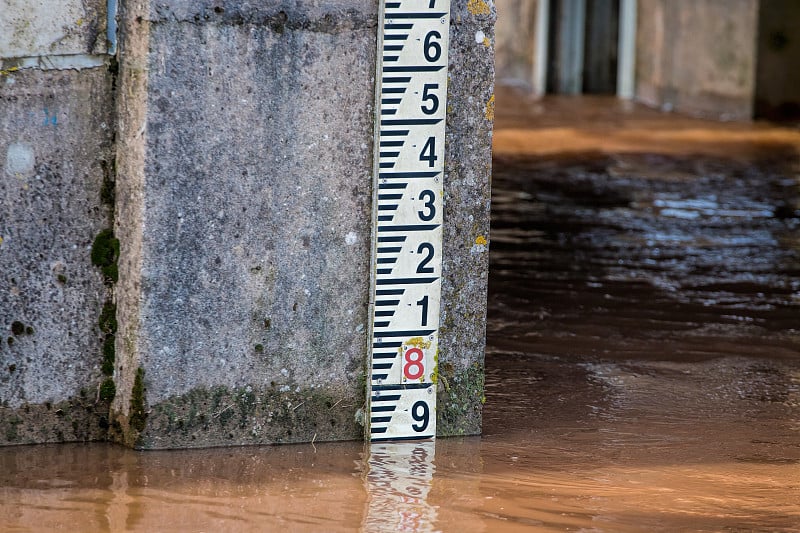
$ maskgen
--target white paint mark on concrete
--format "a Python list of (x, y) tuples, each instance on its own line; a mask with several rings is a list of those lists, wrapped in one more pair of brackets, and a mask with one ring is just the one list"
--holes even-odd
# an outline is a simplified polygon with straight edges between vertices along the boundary
[(107, 57), (103, 56), (83, 54), (77, 54), (73, 55), (55, 55), (17, 58), (13, 60), (14, 65), (20, 69), (60, 70), (80, 70), (84, 69), (104, 67), (106, 64)]
[(35, 163), (35, 157), (33, 147), (25, 143), (16, 142), (9, 145), (7, 150), (5, 168), (6, 174), (12, 176), (17, 176), (19, 175), (28, 176), (33, 174)]
[(487, 248), (487, 246), (483, 244), (475, 244), (470, 248), (470, 253), (474, 255), (486, 252)]
[(354, 232), (349, 232), (345, 237), (345, 242), (348, 246), (352, 246), (353, 245), (358, 241), (358, 237), (356, 233)]
[(484, 32), (480, 30), (478, 30), (475, 34), (475, 42), (479, 44), (483, 43), (486, 37)]

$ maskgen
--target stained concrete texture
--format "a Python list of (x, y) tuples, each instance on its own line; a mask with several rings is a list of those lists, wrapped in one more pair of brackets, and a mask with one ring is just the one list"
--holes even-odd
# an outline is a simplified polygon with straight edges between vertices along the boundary
[[(167, 2), (129, 2), (124, 5), (121, 42), (119, 181), (116, 226), (121, 242), (120, 281), (116, 288), (119, 322), (113, 436), (141, 448), (157, 448), (354, 439), (363, 438), (371, 225), (373, 117), (377, 15), (373, 1), (347, 0), (309, 5), (289, 0), (266, 5), (172, 0)], [(440, 373), (448, 384), (440, 389), (440, 426), (442, 434), (479, 432), (486, 288), (492, 94), (492, 4), (473, 0), (453, 10), (448, 118), (444, 272)], [(479, 30), (488, 41), (475, 42)]]
[(0, 58), (19, 58), (58, 55), (93, 54), (105, 53), (107, 46), (107, 0), (66, 0), (54, 1), (4, 0), (0, 12)]
[(674, 110), (708, 117), (739, 120), (751, 118), (755, 93), (758, 16), (758, 0), (639, 0), (638, 7), (637, 52), (636, 65), (636, 99), (666, 110)]
[(108, 402), (99, 398), (101, 355), (101, 339), (97, 324), (103, 302), (107, 296), (102, 273), (90, 263), (91, 246), (97, 233), (109, 224), (111, 205), (102, 203), (102, 191), (108, 189), (113, 159), (113, 111), (110, 73), (104, 68), (75, 72), (25, 70), (0, 76), (0, 444), (96, 439), (105, 435), (103, 413), (108, 411)]
[(529, 88), (533, 85), (536, 53), (535, 46), (535, 31), (538, 0), (497, 0), (497, 11), (496, 76), (498, 83)]

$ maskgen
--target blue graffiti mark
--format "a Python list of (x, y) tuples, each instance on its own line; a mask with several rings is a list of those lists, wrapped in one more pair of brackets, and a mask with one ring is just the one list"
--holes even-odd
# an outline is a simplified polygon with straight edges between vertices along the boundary
[(117, 51), (117, 8), (118, 0), (107, 0), (107, 37), (108, 49), (107, 51), (109, 55), (115, 55)]
[(57, 116), (54, 112), (51, 117), (48, 107), (43, 109), (45, 117), (42, 126), (46, 126), (50, 125), (57, 126)]

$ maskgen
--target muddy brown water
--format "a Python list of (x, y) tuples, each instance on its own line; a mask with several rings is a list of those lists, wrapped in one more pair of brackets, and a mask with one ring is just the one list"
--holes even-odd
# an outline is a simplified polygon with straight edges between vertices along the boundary
[[(499, 119), (500, 139), (506, 126), (515, 128), (510, 142), (496, 144), (484, 427), (484, 436), (368, 447), (361, 443), (316, 443), (312, 445), (139, 453), (103, 443), (0, 448), (0, 531), (546, 531), (800, 531), (800, 178), (795, 151), (784, 142), (795, 132), (764, 127), (720, 126), (677, 118), (660, 118), (645, 110), (613, 110), (617, 140), (643, 121), (662, 132), (702, 129), (705, 147), (690, 139), (664, 144), (664, 136), (608, 144), (609, 131), (595, 125), (609, 105), (588, 101), (593, 132), (564, 117), (564, 101), (553, 102), (554, 112), (538, 120), (538, 103), (529, 105), (525, 119)], [(575, 151), (538, 141), (552, 138), (552, 127), (588, 146)]]

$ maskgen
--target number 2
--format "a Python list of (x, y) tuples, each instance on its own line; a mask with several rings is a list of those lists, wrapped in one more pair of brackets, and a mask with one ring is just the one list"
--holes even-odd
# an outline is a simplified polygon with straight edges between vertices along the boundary
[(423, 274), (429, 274), (434, 273), (434, 267), (426, 265), (434, 258), (435, 250), (432, 244), (427, 242), (423, 242), (418, 246), (417, 253), (421, 254), (426, 251), (426, 256), (421, 260), (416, 269), (416, 273)]

